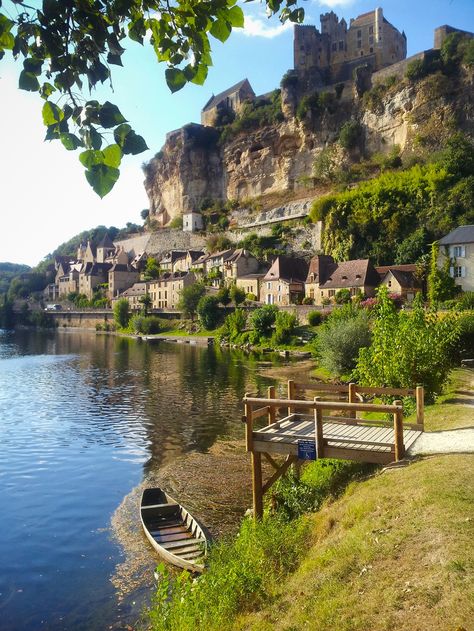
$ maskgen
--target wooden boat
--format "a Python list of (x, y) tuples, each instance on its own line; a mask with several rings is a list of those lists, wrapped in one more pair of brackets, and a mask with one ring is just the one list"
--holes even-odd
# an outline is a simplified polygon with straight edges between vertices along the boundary
[(141, 501), (140, 512), (143, 529), (148, 539), (159, 555), (169, 562), (179, 567), (195, 572), (202, 572), (204, 568), (204, 560), (210, 538), (203, 526), (178, 503), (160, 488), (149, 488), (144, 490)]

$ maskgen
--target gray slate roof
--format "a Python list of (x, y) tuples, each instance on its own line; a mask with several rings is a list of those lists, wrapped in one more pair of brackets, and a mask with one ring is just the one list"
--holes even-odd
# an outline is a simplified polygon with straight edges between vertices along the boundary
[(460, 226), (455, 229), (438, 241), (440, 245), (451, 245), (469, 243), (474, 243), (474, 225), (466, 225), (464, 226)]
[(203, 112), (211, 109), (219, 103), (228, 96), (238, 91), (248, 80), (247, 77), (236, 84), (232, 86), (226, 90), (220, 93), (215, 96), (213, 95), (206, 104), (203, 108)]

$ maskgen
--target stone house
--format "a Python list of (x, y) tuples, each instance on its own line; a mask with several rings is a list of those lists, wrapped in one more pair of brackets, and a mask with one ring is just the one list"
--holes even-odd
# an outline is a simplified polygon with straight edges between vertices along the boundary
[(369, 259), (354, 260), (337, 263), (330, 256), (320, 255), (313, 258), (310, 263), (308, 275), (305, 284), (305, 296), (313, 300), (317, 304), (321, 304), (322, 299), (334, 299), (337, 292), (341, 289), (348, 289), (353, 297), (359, 294), (369, 297), (375, 295), (375, 288), (380, 284), (380, 278)]
[(260, 299), (262, 283), (265, 276), (267, 272), (263, 273), (257, 273), (241, 276), (236, 279), (236, 286), (244, 291), (246, 295), (253, 294), (258, 300)]
[(417, 274), (417, 266), (414, 264), (408, 264), (404, 265), (380, 266), (375, 268), (380, 277), (380, 284), (387, 287), (388, 291), (395, 294), (400, 295), (403, 300), (408, 302), (412, 302), (416, 294), (423, 290), (423, 285)]
[(139, 299), (149, 293), (149, 288), (150, 282), (139, 282), (135, 283), (120, 294), (112, 299), (112, 304), (114, 304), (117, 300), (122, 299), (126, 299), (129, 303), (130, 311), (137, 312), (142, 310), (143, 306)]
[(235, 251), (232, 249), (227, 249), (209, 255), (205, 262), (205, 272), (211, 285), (215, 287), (218, 287), (225, 276), (225, 268), (226, 262), (232, 258)]
[(118, 263), (114, 263), (108, 272), (108, 296), (110, 299), (115, 297), (138, 281), (139, 279), (139, 274), (138, 270), (127, 264)]
[(170, 273), (165, 273), (157, 279), (149, 282), (149, 293), (152, 300), (152, 309), (176, 309), (182, 292), (183, 288), (193, 284), (197, 281), (194, 272), (180, 271)]
[(228, 284), (236, 282), (237, 278), (253, 273), (258, 271), (260, 264), (258, 260), (246, 250), (242, 248), (238, 248), (224, 262), (224, 282)]
[(450, 260), (450, 274), (455, 280), (456, 285), (460, 287), (462, 291), (474, 291), (474, 225), (465, 225), (457, 228), (452, 231), (446, 236), (439, 240), (440, 250), (440, 255), (438, 261), (438, 265), (442, 267), (447, 255)]
[[(96, 263), (105, 263), (107, 259), (112, 258), (115, 254), (116, 250), (115, 246), (109, 237), (107, 232), (103, 238), (100, 242), (96, 247)], [(127, 261), (128, 263), (128, 256)]]
[(308, 271), (308, 264), (303, 259), (293, 258), (281, 255), (276, 258), (261, 282), (260, 295), (260, 301), (269, 304), (274, 304), (278, 306), (285, 306), (299, 302), (303, 298), (305, 290), (305, 281)]
[(159, 263), (160, 269), (164, 272), (174, 272), (177, 261), (182, 260), (184, 265), (184, 260), (186, 256), (186, 250), (171, 250), (163, 256)]
[(97, 287), (99, 285), (108, 283), (108, 273), (112, 266), (110, 263), (99, 263), (95, 262), (93, 263), (87, 263), (84, 265), (79, 273), (78, 288), (78, 293), (86, 296), (88, 300), (92, 299), (94, 291)]
[(183, 213), (183, 228), (182, 228), (184, 232), (195, 232), (203, 230), (204, 226), (203, 218), (201, 213), (192, 211), (190, 212)]
[(213, 126), (220, 111), (228, 111), (237, 114), (241, 109), (244, 102), (255, 98), (255, 94), (247, 78), (241, 81), (215, 96), (213, 95), (205, 105), (201, 113), (201, 123), (205, 126)]

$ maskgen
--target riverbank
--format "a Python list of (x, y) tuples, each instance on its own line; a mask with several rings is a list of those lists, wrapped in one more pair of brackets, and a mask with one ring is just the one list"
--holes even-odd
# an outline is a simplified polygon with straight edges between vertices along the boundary
[[(195, 589), (186, 591), (182, 585), (165, 604), (160, 595), (150, 616), (153, 631), (173, 631), (226, 629), (266, 631), (309, 628), (322, 631), (332, 627), (342, 631), (386, 631), (393, 628), (409, 631), (440, 628), (468, 630), (473, 614), (473, 578), (474, 556), (470, 542), (474, 534), (472, 516), (474, 480), (474, 455), (452, 455), (432, 457), (412, 462), (409, 466), (387, 469), (361, 481), (352, 482), (339, 500), (331, 493), (326, 493), (326, 505), (317, 513), (307, 513), (288, 522), (279, 512), (269, 515), (254, 530), (244, 521), (237, 539), (224, 544), (210, 560), (209, 570)], [(321, 484), (321, 478), (312, 472), (325, 465), (325, 460), (303, 467), (302, 482), (289, 481), (279, 499), (291, 508), (282, 512), (287, 515), (304, 506), (313, 483)], [(471, 402), (474, 370), (455, 370), (449, 391), (466, 398), (453, 403), (443, 400), (427, 409), (427, 422), (437, 417), (442, 406), (455, 405), (458, 411)], [(278, 370), (278, 376), (285, 379), (296, 376), (289, 366)], [(307, 362), (305, 374), (313, 371), (312, 362)], [(243, 579), (253, 587), (248, 591)], [(326, 461), (329, 475), (331, 464)]]

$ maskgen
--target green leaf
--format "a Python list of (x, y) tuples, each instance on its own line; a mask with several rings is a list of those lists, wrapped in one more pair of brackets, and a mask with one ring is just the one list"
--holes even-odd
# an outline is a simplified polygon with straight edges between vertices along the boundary
[(79, 159), (82, 165), (87, 169), (91, 169), (95, 165), (104, 163), (104, 153), (101, 151), (88, 150), (79, 154)]
[(122, 148), (125, 142), (127, 135), (133, 130), (129, 124), (120, 124), (114, 131), (114, 138), (117, 144)]
[(217, 39), (222, 42), (226, 41), (230, 35), (231, 31), (231, 27), (225, 20), (221, 19), (216, 19), (213, 23), (210, 29), (210, 33)]
[(40, 94), (42, 98), (47, 99), (56, 89), (53, 85), (47, 82), (45, 82), (42, 86), (40, 90)]
[(8, 32), (3, 32), (5, 33), (0, 34), (0, 48), (3, 49), (12, 50), (14, 46), (15, 42), (15, 38), (12, 34)]
[(118, 144), (113, 144), (106, 147), (102, 152), (104, 156), (104, 163), (109, 166), (114, 167), (119, 167), (121, 162), (122, 154), (121, 149)]
[(131, 131), (127, 136), (124, 143), (123, 148), (123, 154), (129, 154), (136, 155), (143, 152), (147, 150), (148, 148), (144, 139), (133, 131)]
[(27, 72), (31, 72), (37, 76), (41, 75), (42, 67), (44, 60), (32, 57), (24, 59), (23, 64), (24, 68)]
[(121, 113), (116, 105), (106, 101), (101, 107), (99, 111), (99, 121), (103, 128), (110, 128), (123, 123), (127, 121), (126, 120)]
[(64, 117), (62, 110), (55, 104), (47, 100), (43, 106), (42, 111), (43, 121), (46, 126), (49, 126), (60, 122)]
[(122, 60), (121, 59), (121, 55), (117, 55), (109, 52), (107, 56), (107, 60), (109, 64), (117, 65), (119, 66), (123, 66)]
[(102, 144), (102, 137), (100, 133), (98, 133), (94, 127), (90, 128), (89, 138), (93, 149), (98, 150), (101, 148)]
[(207, 65), (201, 63), (197, 67), (196, 73), (195, 73), (193, 78), (191, 79), (192, 83), (199, 85), (203, 85), (207, 77), (208, 72), (208, 68)]
[(178, 91), (187, 83), (186, 77), (183, 71), (179, 69), (175, 68), (168, 68), (165, 72), (165, 76), (168, 86), (173, 93)]
[(64, 147), (68, 150), (74, 150), (81, 146), (82, 146), (82, 142), (78, 137), (73, 134), (69, 133), (60, 133), (60, 139)]
[(108, 166), (105, 164), (96, 164), (86, 171), (86, 177), (93, 190), (102, 198), (109, 193), (115, 184), (119, 177), (120, 171), (116, 168)]
[(228, 21), (234, 27), (240, 28), (244, 27), (244, 15), (242, 9), (238, 6), (234, 6), (227, 11), (226, 17)]
[(40, 87), (37, 77), (32, 73), (24, 70), (20, 73), (19, 82), (19, 88), (28, 91), (38, 91)]

